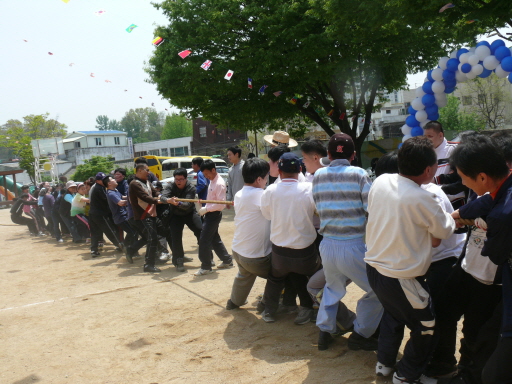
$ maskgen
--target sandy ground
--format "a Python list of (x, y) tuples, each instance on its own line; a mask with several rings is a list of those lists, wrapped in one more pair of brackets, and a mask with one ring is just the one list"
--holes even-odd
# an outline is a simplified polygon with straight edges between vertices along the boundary
[[(0, 236), (2, 267), (0, 274), (0, 383), (26, 384), (31, 383), (255, 383), (389, 383), (390, 379), (375, 378), (376, 353), (348, 350), (346, 338), (337, 339), (329, 350), (320, 352), (316, 346), (318, 330), (313, 323), (301, 326), (293, 325), (294, 315), (286, 315), (273, 324), (265, 324), (256, 312), (256, 296), (264, 291), (264, 280), (258, 279), (249, 298), (249, 303), (241, 309), (232, 311), (224, 310), (237, 269), (221, 270), (205, 277), (193, 277), (192, 273), (198, 268), (197, 249), (192, 233), (186, 229), (184, 235), (185, 252), (194, 259), (186, 273), (176, 273), (174, 266), (163, 266), (161, 273), (152, 275), (142, 272), (142, 260), (138, 257), (132, 265), (108, 243), (99, 259), (91, 259), (87, 246), (70, 243), (57, 244), (54, 239), (30, 237), (25, 227), (12, 225), (8, 209), (0, 210)], [(221, 225), (221, 235), (229, 251), (234, 229), (233, 210), (226, 211)], [(352, 284), (344, 301), (353, 310), (362, 292)]]

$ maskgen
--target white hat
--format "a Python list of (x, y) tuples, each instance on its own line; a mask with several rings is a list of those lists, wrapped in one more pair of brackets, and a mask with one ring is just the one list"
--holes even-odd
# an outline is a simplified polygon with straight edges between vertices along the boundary
[(283, 131), (277, 131), (272, 135), (268, 135), (264, 136), (264, 140), (268, 142), (270, 144), (276, 146), (282, 144), (283, 144), (289, 147), (296, 147), (298, 144), (295, 140), (290, 138), (288, 133)]

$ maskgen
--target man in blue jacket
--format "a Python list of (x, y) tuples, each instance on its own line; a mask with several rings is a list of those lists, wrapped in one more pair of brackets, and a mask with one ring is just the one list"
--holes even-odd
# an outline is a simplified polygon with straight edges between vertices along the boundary
[(197, 173), (197, 177), (196, 192), (199, 199), (206, 199), (208, 190), (209, 181), (203, 174), (200, 169), (203, 162), (203, 159), (200, 157), (195, 157), (192, 161), (192, 166), (193, 170)]

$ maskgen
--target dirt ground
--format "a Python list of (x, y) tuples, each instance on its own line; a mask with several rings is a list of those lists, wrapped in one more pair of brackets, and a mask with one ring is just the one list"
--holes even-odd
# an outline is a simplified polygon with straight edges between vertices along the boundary
[[(320, 352), (316, 345), (318, 330), (313, 323), (301, 326), (293, 325), (294, 315), (285, 315), (272, 324), (265, 324), (256, 312), (256, 296), (264, 291), (264, 280), (258, 279), (246, 305), (241, 309), (228, 312), (225, 308), (237, 267), (200, 277), (191, 276), (199, 266), (196, 246), (192, 233), (186, 229), (184, 233), (184, 243), (187, 256), (193, 257), (186, 273), (177, 273), (172, 265), (161, 266), (162, 272), (154, 275), (142, 272), (143, 259), (137, 258), (132, 265), (108, 243), (100, 258), (91, 259), (87, 245), (69, 242), (57, 244), (54, 239), (30, 237), (25, 226), (12, 225), (8, 209), (0, 211), (0, 237), (2, 266), (0, 273), (0, 382), (16, 384), (41, 383), (141, 383), (145, 384), (182, 383), (390, 383), (390, 379), (375, 378), (376, 353), (348, 350), (346, 338), (337, 339), (329, 350)], [(221, 236), (230, 252), (234, 228), (233, 211), (225, 211), (220, 230)], [(353, 310), (362, 292), (352, 284), (344, 302)]]

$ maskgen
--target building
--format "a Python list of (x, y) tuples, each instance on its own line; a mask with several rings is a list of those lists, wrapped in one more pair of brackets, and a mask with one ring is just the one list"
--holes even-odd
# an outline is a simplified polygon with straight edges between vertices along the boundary
[(217, 128), (217, 125), (211, 123), (200, 118), (193, 119), (193, 136), (191, 146), (191, 151), (193, 155), (197, 154), (206, 156), (219, 155), (225, 157), (226, 155), (227, 148), (238, 145), (242, 141), (247, 140), (247, 133), (230, 128)]
[(408, 108), (415, 97), (415, 90), (399, 90), (384, 94), (380, 98), (381, 101), (377, 100), (375, 104), (382, 103), (382, 105), (379, 111), (372, 114), (372, 127), (371, 138), (374, 139), (380, 137), (385, 138), (402, 137), (401, 127), (403, 126), (408, 115)]
[(85, 160), (89, 159), (93, 156), (111, 156), (116, 160), (133, 158), (133, 150), (128, 144), (127, 132), (118, 131), (76, 131), (66, 136), (63, 140), (67, 160), (77, 165), (83, 164)]
[(134, 144), (134, 156), (137, 157), (146, 155), (163, 156), (189, 156), (192, 152), (191, 144), (193, 137), (183, 137), (179, 138), (149, 142)]

